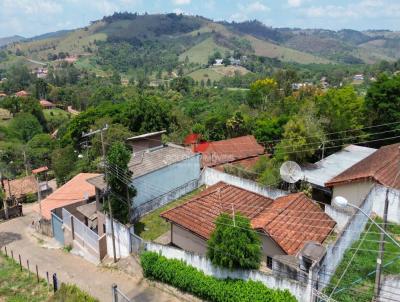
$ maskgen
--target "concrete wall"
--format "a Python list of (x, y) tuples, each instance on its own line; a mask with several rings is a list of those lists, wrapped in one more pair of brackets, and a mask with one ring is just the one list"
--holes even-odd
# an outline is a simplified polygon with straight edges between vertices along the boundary
[[(130, 233), (134, 233), (133, 226), (128, 227), (120, 223), (114, 219), (114, 232), (115, 240), (116, 258), (123, 258), (129, 256), (131, 252), (131, 244)], [(106, 215), (106, 226), (107, 248), (107, 253), (109, 257), (113, 257), (113, 247), (111, 227), (111, 222), (110, 218)]]
[(205, 168), (202, 173), (200, 181), (200, 184), (210, 186), (222, 181), (229, 184), (234, 185), (241, 188), (264, 196), (270, 198), (275, 199), (282, 196), (288, 195), (288, 192), (277, 189), (267, 187), (259, 184), (253, 181), (242, 178), (235, 176), (210, 168)]
[(388, 302), (397, 301), (400, 296), (400, 276), (396, 275), (390, 275), (388, 276), (383, 276), (381, 291), (379, 298), (379, 301), (386, 302)]
[(141, 205), (186, 184), (187, 183), (194, 180), (198, 180), (200, 176), (200, 160), (201, 156), (198, 154), (192, 157), (170, 165), (163, 168), (139, 177), (132, 180), (132, 184), (137, 189), (137, 195), (133, 200), (133, 206), (136, 207)]
[(333, 189), (332, 199), (338, 196), (340, 196), (344, 197), (351, 203), (355, 205), (360, 206), (361, 204), (372, 188), (374, 184), (374, 182), (370, 181), (362, 181), (358, 182), (353, 182), (336, 186)]
[(158, 253), (170, 259), (176, 259), (181, 260), (203, 272), (205, 274), (216, 278), (223, 279), (229, 278), (236, 279), (259, 281), (263, 283), (266, 287), (274, 289), (288, 290), (296, 297), (299, 302), (309, 302), (310, 300), (312, 290), (310, 284), (301, 283), (296, 281), (279, 276), (277, 276), (270, 272), (270, 274), (256, 270), (229, 270), (214, 266), (206, 257), (171, 247), (147, 242), (145, 245), (145, 250)]
[[(348, 221), (337, 236), (335, 241), (329, 243), (326, 247), (327, 250), (326, 255), (323, 261), (320, 265), (319, 278), (319, 288), (322, 289), (330, 282), (332, 275), (342, 260), (345, 252), (353, 243), (359, 239), (362, 232), (363, 232), (368, 221), (368, 217), (363, 214), (359, 210), (354, 213)], [(367, 215), (371, 215), (374, 199), (374, 193), (371, 191), (362, 203), (360, 207)], [(326, 211), (329, 208), (335, 210), (333, 207), (326, 207)], [(340, 211), (337, 215), (341, 215)], [(336, 218), (331, 216), (334, 220)]]
[(207, 251), (207, 243), (205, 240), (189, 231), (175, 224), (171, 223), (172, 243), (184, 250), (196, 253), (201, 255), (205, 255)]
[[(171, 242), (180, 248), (187, 251), (195, 253), (201, 255), (206, 255), (207, 249), (207, 241), (195, 234), (175, 224), (171, 223), (171, 230), (172, 238)], [(265, 235), (259, 235), (262, 243), (263, 256), (265, 261), (267, 256), (273, 257), (275, 255), (285, 255), (286, 253), (280, 248), (278, 244), (269, 237)]]
[[(388, 222), (400, 223), (400, 190), (396, 190), (391, 188), (390, 187), (388, 197), (389, 201), (388, 214)], [(373, 191), (374, 197), (373, 210), (379, 217), (383, 218), (385, 201), (386, 195), (386, 188), (380, 185), (375, 185)]]

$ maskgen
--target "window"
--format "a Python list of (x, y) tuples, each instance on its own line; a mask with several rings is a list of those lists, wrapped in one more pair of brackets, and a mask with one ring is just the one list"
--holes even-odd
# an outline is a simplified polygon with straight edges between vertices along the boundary
[(267, 257), (267, 267), (270, 269), (272, 269), (272, 265), (273, 261), (272, 262), (272, 257), (268, 256)]

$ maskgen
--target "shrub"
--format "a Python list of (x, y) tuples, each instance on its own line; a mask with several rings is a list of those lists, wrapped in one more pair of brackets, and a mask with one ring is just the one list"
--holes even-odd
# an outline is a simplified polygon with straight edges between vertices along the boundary
[(55, 294), (54, 296), (49, 299), (49, 302), (73, 302), (77, 301), (94, 302), (99, 302), (97, 299), (91, 296), (87, 293), (78, 288), (76, 285), (66, 284), (62, 283), (59, 289)]
[(275, 290), (267, 288), (260, 282), (228, 279), (224, 280), (205, 275), (205, 274), (179, 260), (171, 260), (152, 252), (145, 252), (141, 254), (141, 263), (145, 277), (163, 282), (171, 285), (181, 290), (195, 295), (204, 300), (215, 302), (229, 301), (236, 302), (255, 302), (259, 301), (268, 302), (292, 302), (296, 301), (295, 297), (286, 290)]

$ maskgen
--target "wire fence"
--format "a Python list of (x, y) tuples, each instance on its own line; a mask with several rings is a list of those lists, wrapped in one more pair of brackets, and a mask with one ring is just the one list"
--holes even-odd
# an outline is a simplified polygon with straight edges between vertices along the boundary
[(38, 283), (42, 282), (46, 282), (48, 289), (56, 292), (58, 289), (58, 278), (55, 272), (52, 273), (48, 271), (44, 271), (42, 272), (45, 276), (43, 279), (40, 274), (39, 266), (31, 261), (27, 258), (25, 258), (18, 253), (18, 254), (12, 249), (6, 247), (5, 245), (2, 251), (6, 257), (12, 260), (18, 264), (22, 273), (25, 268), (27, 270), (29, 277), (35, 278)]

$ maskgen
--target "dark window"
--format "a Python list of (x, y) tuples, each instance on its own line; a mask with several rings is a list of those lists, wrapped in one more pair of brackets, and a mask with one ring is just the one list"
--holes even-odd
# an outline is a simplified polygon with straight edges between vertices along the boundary
[(103, 224), (103, 234), (107, 233), (106, 232), (106, 226), (107, 225)]
[(272, 257), (267, 256), (267, 267), (270, 269), (272, 269)]

